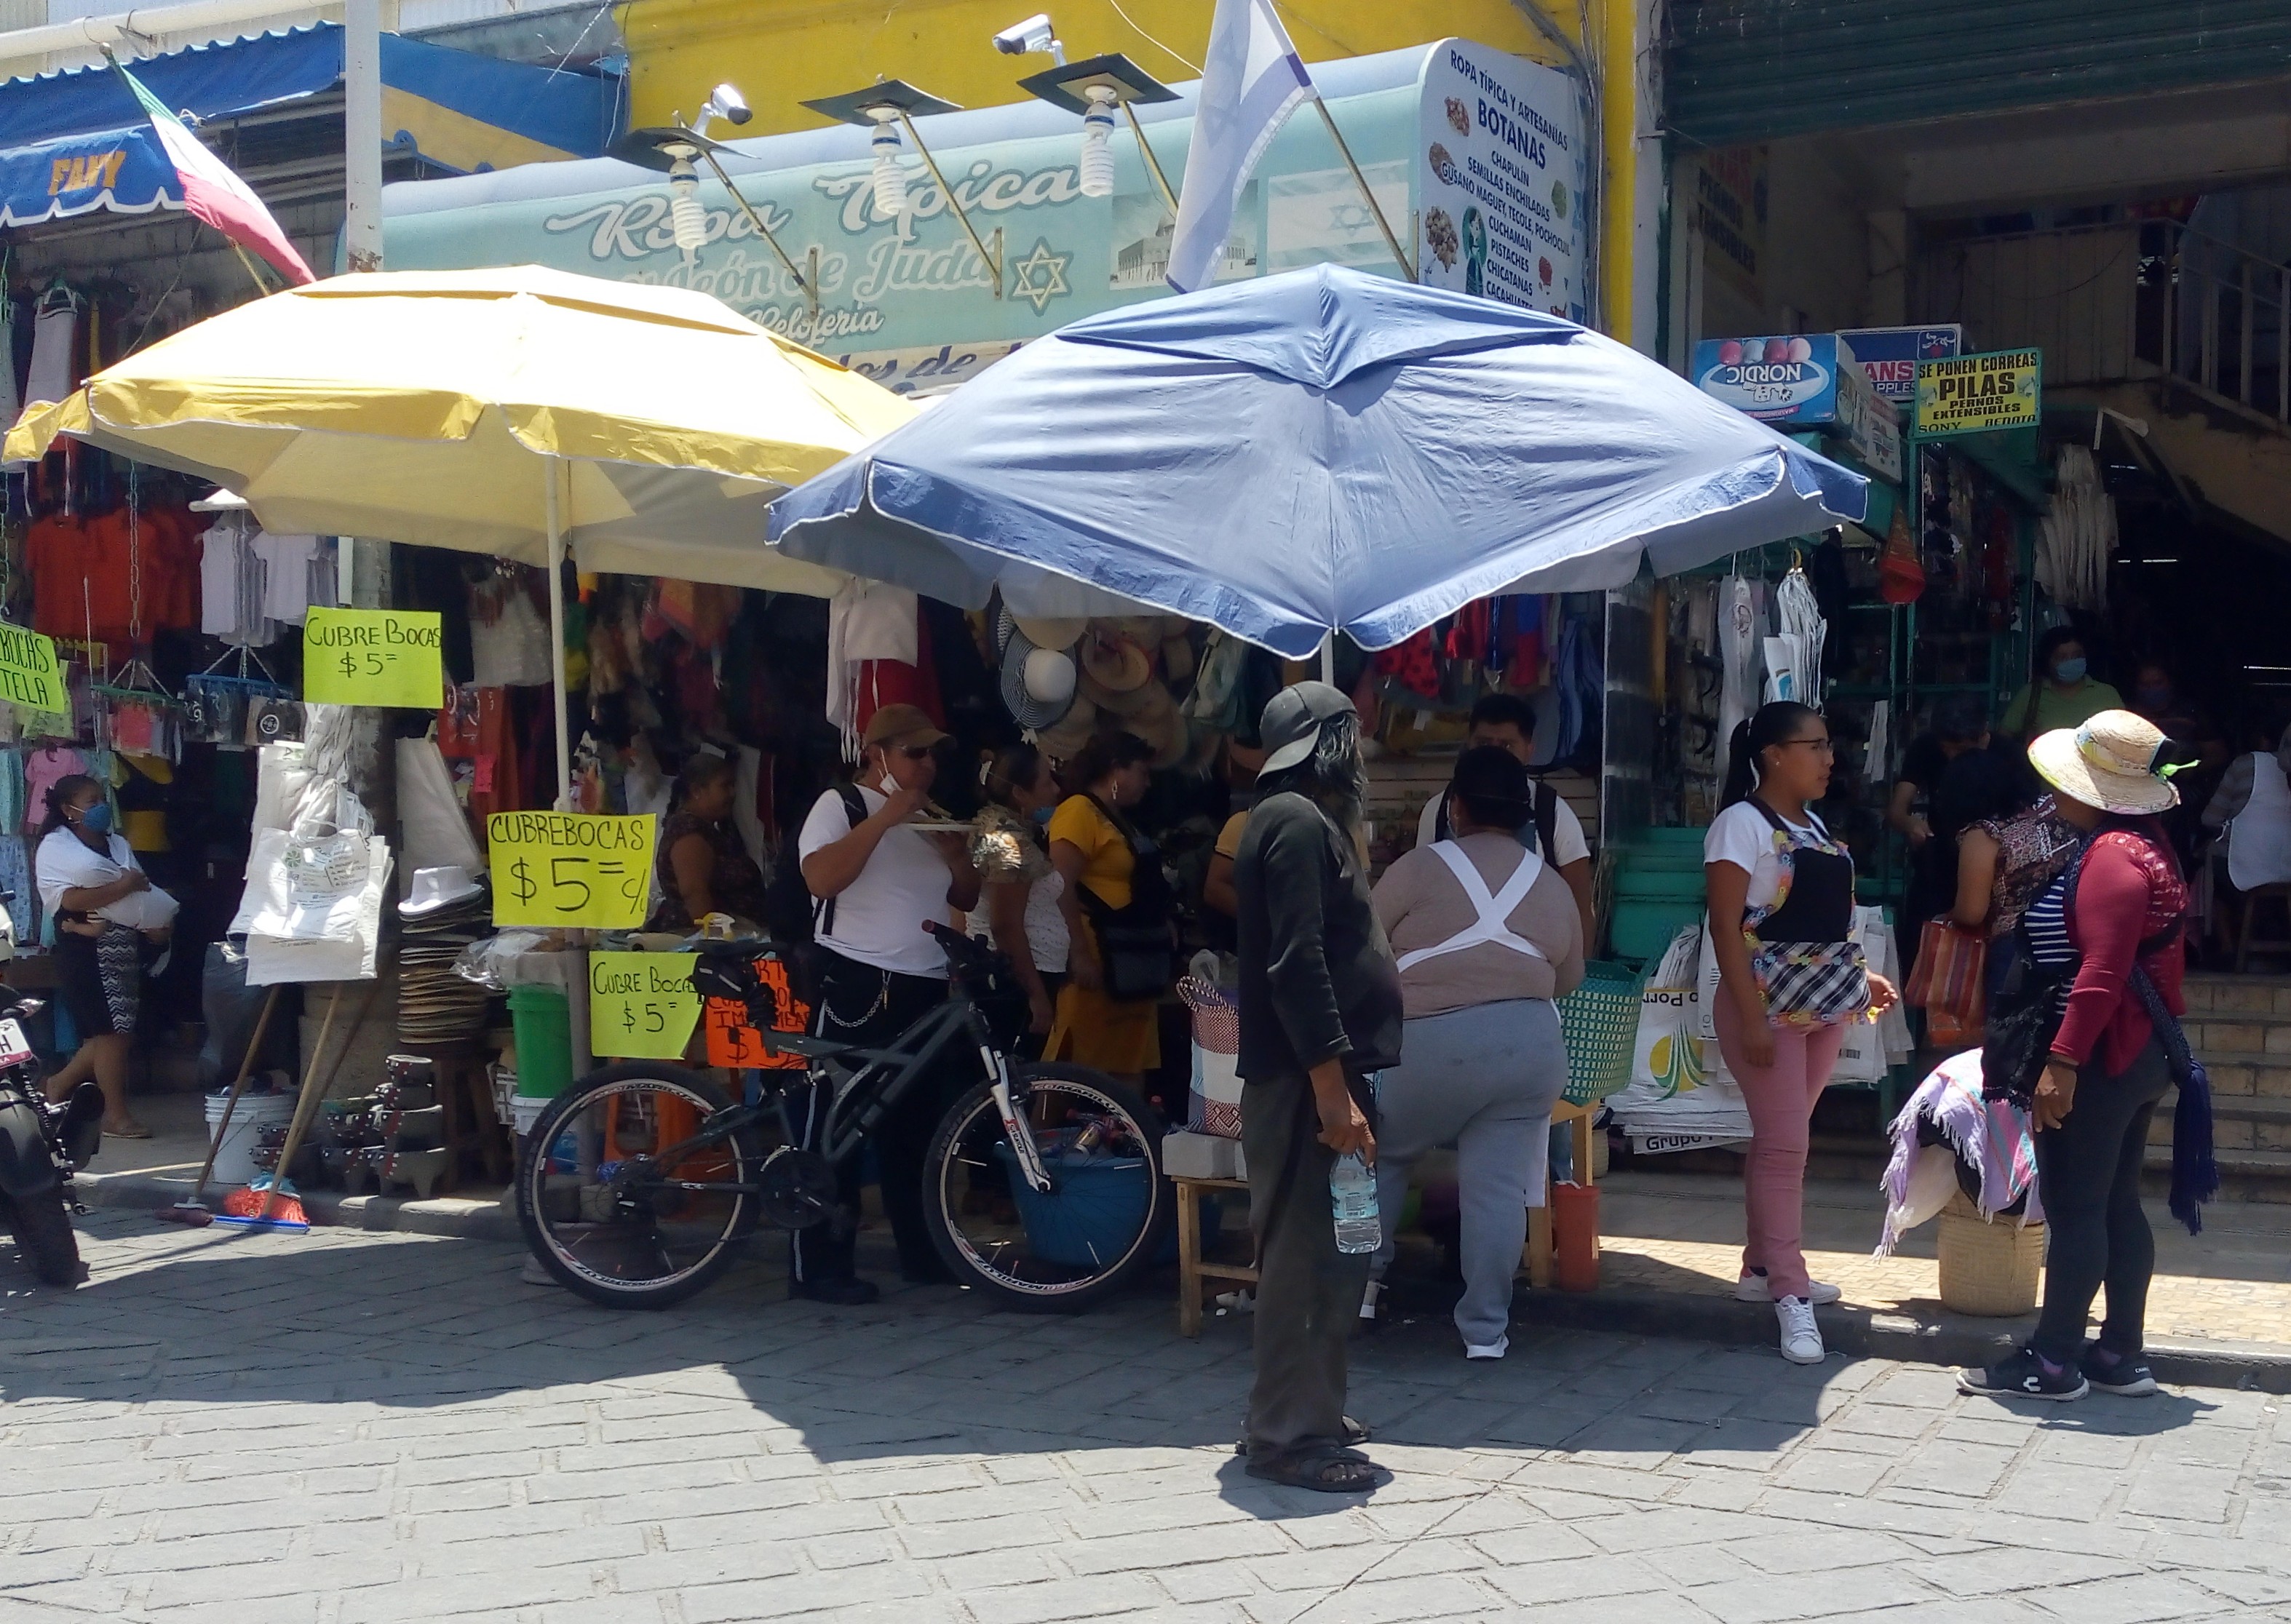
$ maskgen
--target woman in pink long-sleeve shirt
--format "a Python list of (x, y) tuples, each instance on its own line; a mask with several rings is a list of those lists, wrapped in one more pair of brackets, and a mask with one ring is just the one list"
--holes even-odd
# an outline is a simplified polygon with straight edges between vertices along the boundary
[[(2050, 1231), (2043, 1314), (2029, 1346), (1999, 1364), (1960, 1377), (1965, 1392), (2054, 1399), (2079, 1399), (2093, 1387), (2131, 1396), (2157, 1390), (2142, 1355), (2145, 1302), (2154, 1263), (2153, 1238), (2141, 1202), (2140, 1178), (2151, 1116), (2173, 1081), (2166, 1048), (2135, 977), (2143, 973), (2170, 1017), (2183, 1014), (2185, 881), (2155, 815), (2177, 803), (2177, 792), (2156, 769), (2167, 746), (2159, 730), (2134, 714), (2117, 710), (2043, 736), (2030, 747), (2030, 761), (2056, 791), (2060, 818), (2090, 834), (2083, 856), (2032, 902), (2022, 923), (2032, 964), (2059, 979), (2059, 1025), (2030, 1098), (2040, 1190)], [(2104, 1284), (2107, 1313), (2097, 1341), (2084, 1340), (2092, 1305)]]

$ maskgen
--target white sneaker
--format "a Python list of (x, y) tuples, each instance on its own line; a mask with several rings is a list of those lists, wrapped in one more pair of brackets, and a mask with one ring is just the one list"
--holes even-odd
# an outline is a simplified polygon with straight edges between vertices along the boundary
[[(1734, 1295), (1737, 1300), (1745, 1302), (1765, 1303), (1772, 1299), (1767, 1276), (1746, 1273), (1739, 1278)], [(1815, 1281), (1810, 1282), (1809, 1300), (1817, 1306), (1837, 1303), (1842, 1298), (1841, 1289), (1832, 1284)]]
[(1826, 1348), (1817, 1324), (1811, 1302), (1803, 1298), (1785, 1298), (1773, 1303), (1780, 1330), (1780, 1349), (1783, 1358), (1794, 1363), (1810, 1365), (1821, 1363), (1826, 1358)]
[(1469, 1360), (1499, 1360), (1506, 1356), (1508, 1349), (1508, 1337), (1507, 1333), (1491, 1345), (1466, 1345), (1466, 1357)]

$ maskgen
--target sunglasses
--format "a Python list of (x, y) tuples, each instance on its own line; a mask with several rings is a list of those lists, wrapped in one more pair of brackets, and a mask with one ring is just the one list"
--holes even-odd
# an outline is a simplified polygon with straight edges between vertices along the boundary
[(935, 752), (935, 745), (908, 745), (898, 747), (898, 752), (910, 761), (919, 762), (930, 759)]

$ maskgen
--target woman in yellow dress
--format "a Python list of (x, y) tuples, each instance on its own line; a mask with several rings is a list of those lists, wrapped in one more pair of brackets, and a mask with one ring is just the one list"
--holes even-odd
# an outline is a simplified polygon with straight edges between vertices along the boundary
[[(1131, 734), (1096, 736), (1073, 759), (1067, 781), (1081, 787), (1060, 804), (1049, 824), (1050, 859), (1065, 882), (1058, 902), (1069, 931), (1068, 980), (1058, 994), (1055, 1021), (1043, 1057), (1091, 1066), (1134, 1084), (1160, 1065), (1159, 1003), (1173, 954), (1162, 953), (1163, 985), (1141, 996), (1132, 980), (1137, 959), (1110, 970), (1102, 925), (1113, 926), (1125, 942), (1135, 943), (1156, 924), (1169, 936), (1169, 889), (1155, 848), (1130, 826), (1121, 810), (1140, 801), (1147, 789), (1154, 747)], [(1132, 995), (1113, 997), (1115, 985)]]

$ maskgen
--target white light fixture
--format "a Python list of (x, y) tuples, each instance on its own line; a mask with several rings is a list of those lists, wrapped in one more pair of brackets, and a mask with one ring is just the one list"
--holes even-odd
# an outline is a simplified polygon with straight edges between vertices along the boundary
[(1178, 204), (1134, 109), (1136, 105), (1177, 100), (1176, 93), (1118, 52), (1060, 66), (1021, 79), (1018, 86), (1038, 98), (1083, 118), (1083, 139), (1077, 180), (1081, 195), (1096, 197), (1113, 195), (1113, 172), (1110, 141), (1117, 109), (1129, 122), (1149, 173), (1173, 217)]
[(1089, 109), (1083, 117), (1082, 142), (1079, 164), (1079, 189), (1083, 197), (1104, 197), (1112, 196), (1114, 189), (1113, 161), (1111, 148), (1118, 96), (1113, 89), (1102, 84), (1088, 87)]
[(670, 172), (671, 214), (675, 246), (687, 256), (695, 255), (707, 243), (706, 213), (697, 197), (697, 175), (690, 149), (677, 149)]
[(907, 206), (907, 190), (904, 173), (900, 162), (902, 143), (896, 109), (888, 108), (868, 109), (875, 125), (872, 135), (873, 204), (877, 215), (889, 221), (904, 213)]

